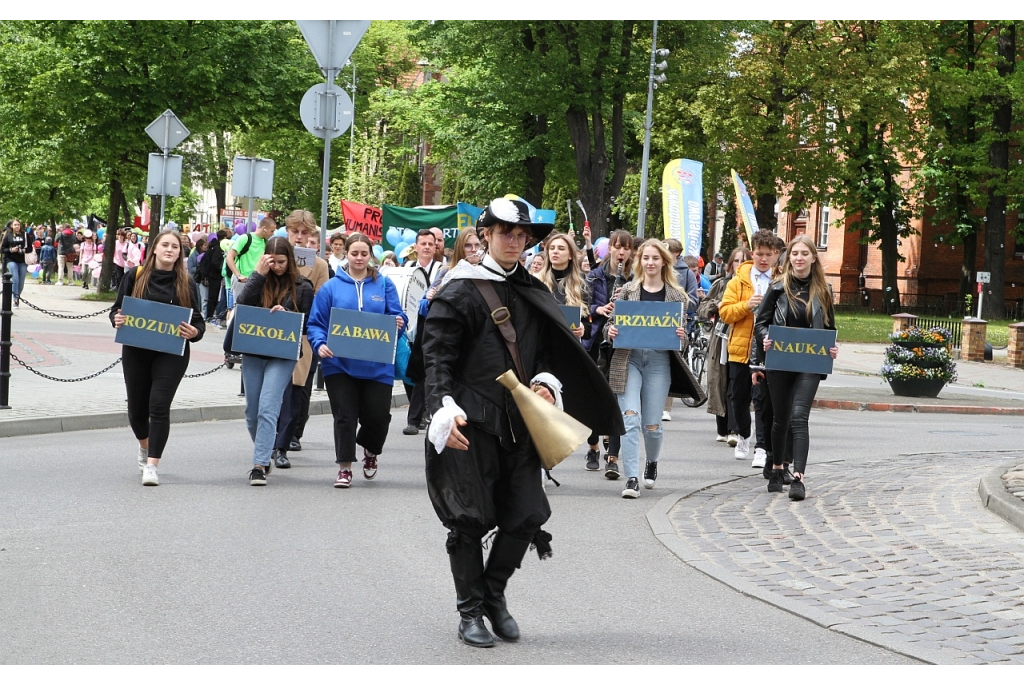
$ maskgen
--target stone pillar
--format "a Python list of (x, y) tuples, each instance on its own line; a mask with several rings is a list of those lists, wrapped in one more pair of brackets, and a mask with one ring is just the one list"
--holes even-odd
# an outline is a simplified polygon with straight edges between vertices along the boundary
[(961, 360), (983, 362), (984, 358), (987, 325), (987, 321), (977, 318), (964, 318), (962, 325)]
[(1007, 360), (1009, 365), (1016, 368), (1024, 368), (1024, 323), (1017, 323), (1009, 325), (1009, 339), (1007, 351)]
[(905, 313), (900, 313), (892, 315), (893, 323), (893, 333), (899, 333), (915, 325), (918, 318), (916, 315)]

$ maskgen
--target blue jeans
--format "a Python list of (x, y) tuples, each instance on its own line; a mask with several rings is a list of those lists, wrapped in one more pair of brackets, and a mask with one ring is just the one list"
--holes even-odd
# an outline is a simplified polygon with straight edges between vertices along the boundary
[(12, 261), (7, 264), (8, 271), (12, 274), (12, 289), (13, 299), (16, 303), (19, 299), (24, 287), (27, 275), (27, 265), (23, 263), (17, 263)]
[(254, 444), (253, 464), (265, 466), (269, 465), (276, 437), (278, 420), (285, 390), (289, 387), (296, 361), (283, 359), (263, 358), (253, 355), (243, 354), (241, 367), (246, 399), (246, 408), (245, 412), (247, 427)]
[(633, 349), (630, 353), (627, 381), (624, 392), (617, 396), (626, 431), (621, 440), (620, 454), (623, 464), (623, 474), (628, 478), (639, 478), (639, 443), (642, 426), (647, 462), (658, 462), (663, 436), (661, 418), (670, 387), (671, 375), (669, 352), (661, 350)]

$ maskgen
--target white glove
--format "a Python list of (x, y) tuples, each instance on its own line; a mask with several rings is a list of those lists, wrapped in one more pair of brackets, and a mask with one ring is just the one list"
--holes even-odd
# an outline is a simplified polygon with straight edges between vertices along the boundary
[(464, 410), (457, 405), (451, 397), (446, 395), (442, 399), (442, 408), (434, 413), (427, 430), (427, 438), (435, 448), (438, 454), (442, 454), (452, 430), (456, 427), (455, 418), (459, 417), (468, 420)]
[(562, 384), (556, 377), (551, 374), (546, 372), (542, 372), (534, 376), (530, 385), (537, 384), (545, 385), (551, 393), (555, 401), (555, 406), (564, 411), (563, 401), (561, 393), (562, 389)]

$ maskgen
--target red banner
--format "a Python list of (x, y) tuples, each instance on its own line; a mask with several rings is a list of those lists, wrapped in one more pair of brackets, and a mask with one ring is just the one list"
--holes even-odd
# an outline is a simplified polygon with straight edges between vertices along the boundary
[(382, 239), (382, 209), (353, 202), (342, 200), (341, 207), (345, 221), (346, 231), (350, 233), (355, 232), (362, 233), (378, 244)]

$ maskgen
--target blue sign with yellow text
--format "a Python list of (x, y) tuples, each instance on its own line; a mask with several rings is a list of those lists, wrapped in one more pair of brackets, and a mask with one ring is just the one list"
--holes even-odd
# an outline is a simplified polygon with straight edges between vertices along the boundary
[(836, 345), (836, 331), (806, 328), (795, 328), (770, 325), (768, 337), (771, 341), (771, 347), (766, 354), (765, 369), (772, 370), (826, 374), (831, 374), (833, 369), (833, 360), (828, 350)]
[(630, 349), (648, 349), (682, 351), (682, 340), (678, 337), (677, 328), (684, 327), (684, 302), (635, 301), (617, 300), (614, 305), (613, 324), (619, 331), (613, 342), (613, 348)]
[(304, 317), (302, 313), (282, 311), (272, 312), (268, 309), (259, 307), (237, 305), (233, 319), (232, 350), (238, 353), (293, 360), (298, 360), (300, 356)]
[(397, 340), (397, 321), (394, 315), (378, 314), (340, 308), (331, 308), (327, 345), (334, 355), (338, 357), (390, 364), (394, 363)]
[(124, 297), (120, 311), (125, 317), (125, 322), (116, 332), (115, 343), (182, 356), (184, 353), (186, 340), (180, 336), (180, 323), (190, 323), (193, 309), (131, 297)]
[(581, 325), (582, 310), (579, 306), (558, 305), (570, 329), (574, 331)]

